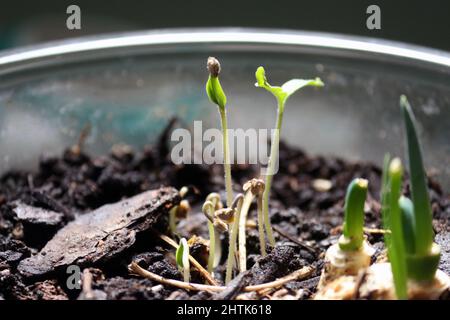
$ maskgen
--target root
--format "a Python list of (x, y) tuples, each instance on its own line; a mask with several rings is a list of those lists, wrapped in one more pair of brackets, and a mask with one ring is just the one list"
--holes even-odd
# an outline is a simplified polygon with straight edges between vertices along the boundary
[[(226, 286), (210, 285), (183, 282), (178, 280), (168, 279), (146, 270), (139, 266), (136, 262), (132, 262), (128, 267), (130, 273), (138, 275), (163, 284), (187, 290), (204, 291), (215, 293), (224, 291), (227, 287)], [(261, 294), (267, 294), (263, 292), (265, 290), (278, 288), (291, 281), (304, 279), (310, 276), (316, 270), (311, 266), (307, 266), (277, 280), (270, 282), (258, 285), (247, 286), (243, 288), (243, 292), (257, 292)]]
[(292, 236), (283, 231), (282, 229), (275, 225), (273, 225), (272, 228), (281, 236), (296, 244), (302, 248), (310, 252), (311, 254), (316, 255), (317, 255), (317, 250), (310, 246), (304, 243)]
[(130, 273), (135, 274), (148, 279), (167, 285), (177, 287), (182, 289), (199, 291), (218, 292), (224, 291), (225, 287), (221, 286), (200, 284), (190, 283), (177, 280), (169, 279), (163, 277), (151, 272), (146, 270), (139, 266), (136, 262), (132, 262), (128, 267)]

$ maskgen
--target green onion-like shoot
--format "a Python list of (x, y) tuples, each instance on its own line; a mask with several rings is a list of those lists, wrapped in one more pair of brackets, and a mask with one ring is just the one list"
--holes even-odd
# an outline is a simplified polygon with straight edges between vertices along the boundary
[(382, 206), (382, 212), (384, 227), (392, 232), (385, 234), (385, 241), (391, 266), (396, 294), (398, 299), (407, 299), (407, 271), (405, 249), (405, 243), (403, 233), (403, 225), (401, 209), (399, 203), (401, 195), (403, 168), (400, 159), (396, 158), (391, 161), (389, 155), (386, 154), (384, 162), (381, 196)]
[(402, 201), (402, 206), (405, 222), (409, 221), (408, 228), (413, 227), (413, 231), (405, 232), (405, 236), (413, 234), (413, 238), (405, 239), (405, 242), (413, 242), (413, 245), (408, 246), (408, 249), (414, 251), (407, 254), (408, 276), (413, 279), (419, 281), (431, 281), (434, 277), (439, 263), (440, 255), (440, 248), (433, 242), (434, 234), (432, 224), (432, 214), (425, 173), (423, 164), (421, 148), (416, 129), (416, 121), (410, 105), (406, 97), (403, 94), (400, 99), (400, 105), (402, 112), (405, 125), (407, 150), (409, 165), (411, 197), (412, 203), (410, 203), (406, 200)]
[(255, 75), (256, 81), (255, 86), (264, 88), (275, 96), (278, 105), (276, 122), (275, 127), (275, 131), (271, 143), (271, 148), (267, 172), (265, 178), (265, 190), (263, 196), (263, 219), (268, 239), (271, 245), (274, 246), (275, 242), (269, 217), (268, 204), (272, 180), (278, 158), (280, 133), (282, 124), (285, 105), (288, 98), (299, 89), (308, 86), (313, 86), (320, 87), (324, 85), (322, 81), (318, 78), (309, 80), (295, 79), (290, 80), (282, 85), (281, 87), (277, 86), (271, 86), (266, 79), (264, 68), (261, 66), (257, 68)]
[(345, 214), (344, 219), (343, 234), (339, 241), (340, 250), (351, 251), (359, 250), (363, 244), (364, 236), (363, 232), (364, 222), (364, 208), (367, 192), (368, 181), (364, 179), (356, 178), (349, 184), (346, 195), (345, 204)]

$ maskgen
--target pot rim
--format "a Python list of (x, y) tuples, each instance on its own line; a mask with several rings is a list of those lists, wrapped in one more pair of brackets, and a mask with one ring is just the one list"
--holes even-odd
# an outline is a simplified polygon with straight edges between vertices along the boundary
[(345, 52), (350, 55), (368, 58), (372, 60), (385, 60), (411, 64), (421, 67), (436, 69), (450, 73), (450, 53), (443, 51), (395, 41), (378, 39), (367, 37), (318, 32), (275, 29), (241, 28), (183, 28), (179, 29), (157, 29), (153, 30), (79, 37), (70, 39), (50, 42), (8, 50), (0, 51), (0, 76), (19, 71), (34, 69), (44, 66), (55, 65), (75, 60), (80, 61), (92, 60), (96, 57), (114, 56), (120, 49), (155, 48), (163, 47), (168, 53), (174, 45), (176, 49), (183, 45), (219, 45), (222, 50), (228, 45), (230, 50), (249, 50), (255, 46), (278, 51), (300, 52), (305, 49)]

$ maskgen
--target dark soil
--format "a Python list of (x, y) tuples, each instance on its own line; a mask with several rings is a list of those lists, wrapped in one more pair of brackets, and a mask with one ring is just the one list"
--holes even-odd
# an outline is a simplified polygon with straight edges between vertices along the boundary
[[(249, 271), (235, 279), (228, 290), (214, 296), (205, 292), (188, 292), (129, 275), (127, 266), (133, 259), (142, 267), (163, 277), (181, 280), (182, 276), (175, 265), (174, 250), (156, 236), (154, 230), (167, 234), (168, 224), (167, 209), (153, 219), (127, 225), (125, 230), (133, 233), (132, 241), (123, 231), (116, 241), (131, 242), (118, 246), (107, 246), (106, 251), (82, 261), (91, 277), (90, 295), (67, 287), (67, 272), (53, 264), (34, 276), (20, 269), (44, 253), (40, 250), (65, 226), (75, 219), (91, 214), (96, 208), (161, 187), (174, 187), (191, 186), (188, 198), (193, 208), (187, 219), (179, 222), (179, 234), (188, 238), (194, 235), (207, 237), (205, 218), (199, 213), (201, 202), (212, 191), (223, 193), (223, 175), (221, 166), (175, 165), (170, 161), (167, 140), (168, 128), (160, 138), (159, 144), (137, 151), (122, 145), (114, 146), (108, 156), (92, 157), (82, 151), (82, 145), (69, 148), (61, 157), (42, 155), (37, 172), (10, 171), (0, 177), (0, 299), (214, 299), (233, 299), (244, 285), (264, 283), (286, 275), (304, 266), (312, 265), (316, 267), (314, 274), (307, 279), (286, 284), (283, 289), (300, 299), (308, 299), (315, 292), (322, 265), (322, 253), (338, 238), (343, 215), (343, 201), (347, 186), (353, 178), (360, 177), (369, 179), (369, 192), (366, 210), (366, 227), (380, 228), (380, 207), (379, 200), (381, 168), (369, 163), (354, 163), (331, 157), (315, 157), (281, 143), (279, 173), (275, 176), (272, 190), (270, 216), (275, 229), (277, 244), (265, 258), (260, 257), (257, 229), (248, 230), (247, 246)], [(438, 184), (430, 179), (429, 184), (438, 242), (443, 246), (442, 269), (450, 274), (449, 255), (449, 238), (450, 197), (442, 192)], [(258, 175), (258, 168), (250, 166), (234, 166), (233, 171), (235, 192), (241, 192), (242, 183)], [(381, 234), (369, 234), (367, 239), (381, 251), (383, 247)], [(190, 250), (199, 261), (204, 261), (204, 248), (200, 245)], [(218, 281), (223, 277), (224, 269), (223, 264), (217, 268)], [(199, 275), (193, 272), (192, 281), (203, 283)], [(248, 219), (256, 220), (253, 206)], [(179, 199), (166, 200), (175, 205)], [(224, 236), (223, 249), (226, 254), (226, 240)], [(55, 260), (69, 259), (63, 255)], [(406, 182), (405, 193), (409, 192)]]

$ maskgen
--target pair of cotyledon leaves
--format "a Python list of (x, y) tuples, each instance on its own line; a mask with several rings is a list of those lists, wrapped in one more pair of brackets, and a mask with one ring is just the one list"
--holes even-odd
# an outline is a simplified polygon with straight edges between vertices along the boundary
[[(261, 66), (257, 68), (255, 75), (257, 81), (254, 86), (263, 88), (273, 94), (278, 101), (280, 105), (284, 106), (285, 102), (291, 95), (303, 87), (310, 86), (320, 87), (325, 85), (320, 78), (310, 79), (293, 79), (288, 81), (281, 86), (273, 86), (269, 84), (266, 77), (264, 68)], [(221, 108), (224, 108), (227, 100), (219, 81), (218, 77), (214, 77), (210, 75), (206, 85), (206, 90), (210, 100)]]

